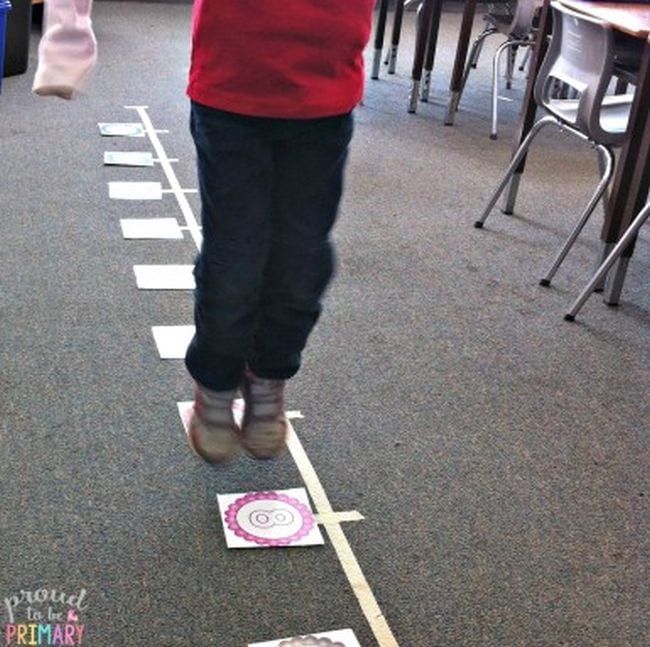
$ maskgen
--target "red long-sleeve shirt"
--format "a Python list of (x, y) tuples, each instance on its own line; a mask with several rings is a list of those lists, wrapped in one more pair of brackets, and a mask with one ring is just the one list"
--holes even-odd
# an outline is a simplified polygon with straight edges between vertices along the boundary
[(188, 91), (190, 99), (207, 106), (250, 116), (282, 118), (314, 118), (342, 114), (352, 110), (362, 97), (364, 79), (363, 50), (369, 38), (374, 0), (195, 0), (193, 11), (192, 52)]

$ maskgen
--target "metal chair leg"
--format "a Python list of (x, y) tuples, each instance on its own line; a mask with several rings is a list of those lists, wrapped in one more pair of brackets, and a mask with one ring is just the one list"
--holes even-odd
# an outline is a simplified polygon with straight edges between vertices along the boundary
[(478, 62), (481, 53), (485, 38), (490, 35), (499, 32), (496, 27), (488, 25), (486, 21), (486, 25), (477, 38), (472, 48), (472, 54), (470, 54), (468, 61), (469, 66), (473, 69), (476, 69)]
[(604, 193), (611, 179), (614, 166), (614, 155), (610, 148), (604, 145), (597, 145), (598, 154), (604, 159), (602, 165), (605, 169), (600, 181), (574, 228), (570, 234), (546, 275), (539, 281), (540, 285), (547, 287), (550, 285), (552, 279), (557, 271), (600, 200)]
[(468, 64), (472, 69), (476, 69), (484, 43), (485, 39), (492, 34), (497, 33), (497, 29), (493, 27), (486, 27), (479, 35), (476, 39), (472, 47), (472, 50), (468, 59)]
[(627, 92), (628, 82), (622, 78), (618, 78), (616, 82), (614, 93), (614, 94), (619, 95), (625, 94)]
[(474, 226), (477, 228), (482, 228), (488, 216), (513, 176), (516, 169), (526, 154), (532, 142), (541, 129), (545, 126), (551, 124), (558, 124), (558, 122), (554, 117), (547, 115), (536, 122), (531, 129), (515, 153), (500, 183), (490, 198), (487, 205), (479, 219), (475, 221)]
[(497, 48), (493, 59), (492, 82), (492, 97), (491, 120), (491, 126), (490, 139), (497, 139), (498, 102), (498, 76), (501, 57), (504, 51), (511, 47), (510, 41), (507, 41)]
[(506, 69), (506, 89), (510, 90), (512, 87), (512, 82), (514, 74), (514, 68), (518, 47), (517, 45), (513, 45), (508, 53)]
[(458, 94), (454, 102), (454, 111), (457, 111), (469, 74), (471, 68), (476, 68), (476, 67), (485, 38), (498, 31), (494, 28), (486, 28), (477, 38), (472, 45), (463, 74), (461, 86)]
[(519, 72), (524, 72), (525, 68), (528, 63), (530, 59), (532, 47), (528, 47), (520, 64), (518, 68)]
[[(497, 139), (498, 109), (498, 75), (500, 62), (503, 52), (510, 48), (517, 48), (520, 46), (530, 45), (528, 41), (514, 40), (509, 40), (502, 44), (496, 51), (493, 60), (492, 95), (492, 103), (491, 126), (490, 139)], [(510, 62), (510, 52), (508, 61)]]
[(473, 55), (470, 55), (469, 62), (469, 66), (473, 69), (477, 68), (479, 58), (482, 51), (483, 46), (485, 37), (491, 33), (495, 33), (496, 30), (488, 28), (480, 35), (475, 43), (476, 46), (473, 52)]
[(648, 203), (639, 213), (625, 233), (615, 246), (577, 298), (570, 311), (563, 318), (568, 321), (574, 321), (577, 314), (589, 297), (595, 290), (596, 286), (601, 283), (615, 262), (619, 259), (626, 249), (634, 240), (640, 227), (643, 225), (650, 215), (650, 203)]
[[(614, 243), (608, 243), (610, 244), (605, 244), (603, 248), (595, 261), (594, 268), (594, 273), (613, 248)], [(606, 217), (608, 212), (609, 198), (609, 184), (603, 194), (601, 202), (604, 217)], [(601, 154), (598, 159), (599, 170), (601, 177), (604, 175), (606, 162)], [(595, 291), (602, 292), (605, 287), (604, 279), (600, 285), (596, 286)]]

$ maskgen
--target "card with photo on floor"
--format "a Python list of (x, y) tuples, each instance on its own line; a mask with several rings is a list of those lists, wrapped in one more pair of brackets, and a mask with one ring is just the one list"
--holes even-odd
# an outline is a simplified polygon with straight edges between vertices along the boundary
[(104, 164), (107, 165), (127, 166), (142, 167), (152, 167), (154, 163), (151, 152), (125, 151), (106, 151), (104, 154)]
[(134, 123), (119, 122), (115, 123), (99, 122), (98, 125), (101, 135), (109, 137), (144, 137), (145, 134), (143, 124), (138, 122)]

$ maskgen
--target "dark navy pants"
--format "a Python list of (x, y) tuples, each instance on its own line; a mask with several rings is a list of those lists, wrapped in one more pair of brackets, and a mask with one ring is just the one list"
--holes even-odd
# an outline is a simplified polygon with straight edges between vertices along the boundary
[(354, 122), (351, 114), (317, 119), (295, 120), (246, 117), (192, 103), (191, 131), (196, 145), (203, 233), (203, 243), (195, 265), (195, 335), (186, 354), (186, 366), (197, 383), (216, 391), (238, 387), (246, 366), (262, 378), (289, 379), (299, 370), (302, 351), (321, 311), (321, 299), (334, 272), (334, 256), (330, 236), (342, 194), (343, 174)]

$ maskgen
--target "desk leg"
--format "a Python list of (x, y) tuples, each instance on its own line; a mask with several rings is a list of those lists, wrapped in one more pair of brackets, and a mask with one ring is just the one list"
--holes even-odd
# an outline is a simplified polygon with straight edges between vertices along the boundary
[(507, 215), (513, 215), (515, 203), (521, 178), (521, 173), (515, 172), (509, 184), (504, 202), (501, 211)]
[(387, 60), (388, 70), (388, 74), (395, 74), (397, 56), (402, 26), (405, 0), (396, 0), (396, 4), (393, 25), (391, 44)]
[[(548, 38), (552, 29), (552, 13), (550, 9), (550, 0), (544, 0), (540, 14), (540, 18), (537, 36), (533, 49), (532, 60), (517, 131), (514, 142), (514, 152), (518, 149), (532, 128), (535, 122), (537, 107), (534, 97), (534, 89), (537, 77), (548, 47)], [(508, 214), (512, 214), (521, 176), (525, 168), (526, 156), (524, 156), (515, 171), (509, 187), (503, 211)]]
[(383, 48), (387, 17), (389, 0), (380, 0), (376, 25), (375, 28), (374, 51), (374, 55), (372, 68), (371, 79), (375, 80), (379, 78), (379, 72), (381, 65), (381, 54)]
[(428, 34), (428, 38), (424, 66), (424, 77), (420, 99), (424, 102), (428, 102), (430, 93), (431, 79), (435, 56), (439, 31), (440, 22), (442, 10), (443, 0), (435, 0), (434, 5), (430, 29)]
[(408, 112), (412, 114), (416, 112), (424, 62), (425, 52), (431, 27), (433, 16), (434, 2), (440, 0), (424, 0), (418, 11), (415, 50), (412, 72), (412, 80), (411, 89), (409, 97)]
[[(649, 149), (650, 139), (649, 119), (643, 139), (645, 144), (639, 158), (640, 166), (638, 170), (639, 181), (634, 183), (632, 190), (636, 195), (636, 199), (631, 195), (630, 210), (624, 211), (619, 233), (619, 237), (623, 235), (634, 219), (634, 215), (642, 210), (646, 201), (650, 184), (650, 153)], [(604, 301), (609, 305), (618, 305), (626, 274), (628, 265), (633, 252), (636, 239), (636, 234), (631, 240), (622, 254), (614, 264), (607, 277), (604, 292)], [(603, 247), (606, 251), (615, 244), (610, 242)]]
[[(622, 148), (609, 200), (607, 213), (601, 234), (601, 238), (606, 245), (618, 241), (637, 215), (644, 208), (650, 185), (650, 41), (647, 41), (643, 52), (637, 87), (630, 115), (630, 126), (632, 135), (626, 141)], [(604, 301), (610, 305), (618, 304), (629, 259), (633, 253), (634, 241), (632, 241), (610, 271), (605, 287)]]
[(450, 91), (451, 95), (445, 120), (445, 125), (453, 125), (455, 113), (457, 110), (462, 88), (465, 65), (476, 10), (477, 0), (466, 0), (464, 7), (457, 47), (455, 60), (450, 85)]
[(604, 297), (604, 301), (607, 305), (614, 306), (618, 305), (629, 263), (629, 257), (622, 255), (615, 263), (609, 274), (605, 283)]

